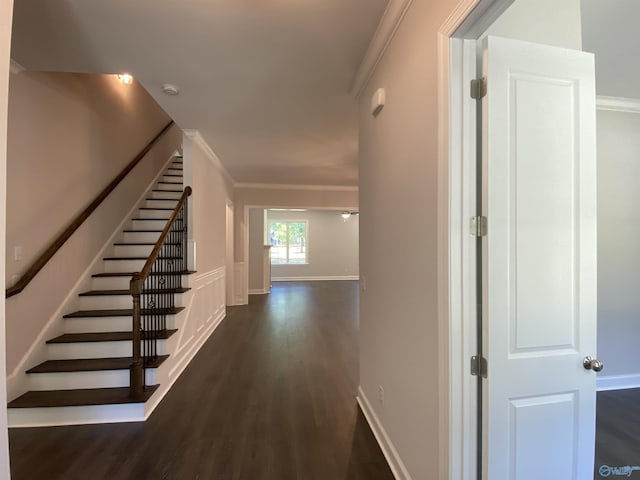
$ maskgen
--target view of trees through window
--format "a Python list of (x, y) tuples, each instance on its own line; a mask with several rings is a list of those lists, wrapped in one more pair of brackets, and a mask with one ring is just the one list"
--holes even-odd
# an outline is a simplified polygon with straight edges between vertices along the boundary
[(307, 263), (307, 221), (275, 221), (270, 223), (269, 237), (271, 245), (271, 264), (302, 264)]

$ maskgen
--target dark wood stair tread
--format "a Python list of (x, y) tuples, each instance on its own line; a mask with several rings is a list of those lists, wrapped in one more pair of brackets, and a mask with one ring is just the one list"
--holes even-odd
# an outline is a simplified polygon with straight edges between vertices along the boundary
[[(156, 242), (117, 242), (113, 244), (115, 245), (113, 246), (155, 246)], [(176, 246), (180, 244), (178, 243), (174, 243), (168, 242), (163, 245), (167, 245)]]
[(138, 209), (142, 210), (153, 211), (171, 211), (175, 210), (175, 208), (167, 207), (141, 207)]
[[(124, 332), (103, 332), (81, 333), (72, 333), (64, 334), (49, 340), (45, 343), (50, 344), (85, 343), (102, 342), (127, 341), (132, 341), (132, 331), (126, 331)], [(167, 339), (177, 332), (177, 329), (169, 329), (157, 332), (157, 339)]]
[[(122, 232), (129, 233), (160, 233), (164, 230), (150, 229), (126, 229)], [(175, 232), (181, 232), (184, 230), (180, 229), (176, 229), (171, 231)]]
[(165, 222), (170, 219), (168, 218), (141, 218), (135, 217), (137, 218), (132, 218), (132, 220), (137, 221), (165, 221)]
[[(149, 258), (145, 256), (139, 256), (137, 257), (104, 257), (103, 260), (115, 261), (140, 260), (146, 260)], [(164, 260), (173, 260), (182, 259), (182, 257), (174, 256), (170, 257), (164, 256), (162, 257), (157, 257), (157, 259)]]
[[(69, 372), (92, 371), (129, 370), (132, 362), (132, 357), (118, 357), (114, 358), (71, 359), (61, 360), (48, 360), (28, 370), (27, 373), (58, 373)], [(168, 355), (159, 356), (146, 366), (150, 368), (158, 368), (168, 357)]]
[(146, 200), (151, 201), (163, 201), (178, 202), (179, 199), (174, 199), (156, 198), (146, 198)]
[[(124, 289), (121, 290), (115, 289), (111, 290), (93, 290), (80, 293), (79, 296), (100, 296), (123, 295), (130, 295), (130, 290)], [(148, 290), (142, 293), (144, 294), (167, 293), (184, 293), (190, 290), (190, 288), (175, 288), (171, 289), (159, 289)]]
[[(133, 309), (98, 309), (94, 310), (81, 310), (64, 315), (63, 318), (76, 318), (99, 317), (123, 317), (132, 316), (133, 312)], [(184, 310), (184, 307), (173, 307), (171, 308), (162, 308), (150, 310), (151, 309), (143, 309), (141, 314), (165, 314), (169, 315), (176, 314)]]
[(157, 390), (158, 385), (147, 386), (140, 397), (130, 397), (130, 387), (85, 389), (38, 391), (29, 391), (9, 403), (7, 408), (27, 408), (66, 407), (96, 405), (127, 404), (134, 403), (145, 403), (153, 394)]
[[(132, 277), (136, 273), (140, 272), (101, 272), (103, 273), (94, 274), (91, 276), (95, 278), (108, 277), (118, 277), (125, 276)], [(184, 270), (186, 271), (168, 272), (153, 272), (149, 275), (190, 275), (198, 272), (195, 271), (190, 271)]]
[(172, 190), (156, 189), (151, 190), (154, 192), (158, 192), (175, 193), (183, 193), (183, 190)]

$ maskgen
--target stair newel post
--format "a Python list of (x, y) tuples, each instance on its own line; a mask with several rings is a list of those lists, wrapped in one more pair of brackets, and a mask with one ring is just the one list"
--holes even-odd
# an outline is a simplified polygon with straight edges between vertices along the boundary
[(132, 363), (130, 369), (130, 393), (132, 397), (143, 395), (144, 383), (143, 378), (144, 374), (143, 365), (143, 361), (141, 353), (141, 295), (143, 287), (143, 282), (140, 277), (140, 273), (135, 273), (130, 282), (130, 290), (133, 300), (132, 330), (133, 344), (133, 348)]
[[(182, 220), (182, 242), (183, 264), (184, 268), (182, 269), (185, 271), (189, 270), (188, 255), (188, 206), (189, 200), (187, 197), (183, 205)], [(192, 189), (189, 185), (185, 189), (188, 198), (192, 193)]]

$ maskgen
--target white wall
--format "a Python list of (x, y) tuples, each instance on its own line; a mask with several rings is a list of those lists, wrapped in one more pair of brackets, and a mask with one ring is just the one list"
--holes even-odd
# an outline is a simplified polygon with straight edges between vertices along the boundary
[(359, 257), (358, 252), (359, 216), (354, 215), (345, 222), (341, 217), (341, 211), (329, 210), (283, 211), (268, 210), (267, 215), (268, 221), (279, 220), (308, 220), (308, 241), (307, 245), (308, 259), (308, 264), (300, 265), (272, 265), (272, 280), (337, 279), (356, 279), (359, 274)]
[[(48, 245), (96, 196), (170, 120), (167, 116), (139, 84), (122, 85), (111, 75), (88, 75), (57, 73), (22, 72), (10, 76), (7, 161), (6, 282), (13, 282)], [(6, 301), (7, 323), (7, 371), (13, 375), (22, 374), (16, 370), (33, 345), (40, 342), (38, 336), (54, 316), (76, 284), (91, 265), (111, 235), (179, 145), (180, 133), (174, 126), (62, 247), (24, 290)], [(23, 259), (17, 262), (13, 256), (15, 247), (22, 247)]]
[(235, 263), (234, 280), (234, 286), (235, 304), (248, 304), (248, 257), (249, 207), (300, 208), (334, 208), (340, 210), (358, 210), (358, 188), (322, 186), (312, 187), (287, 187), (268, 185), (262, 186), (237, 186), (234, 191), (234, 213), (235, 217), (234, 248)]
[(264, 209), (256, 208), (251, 208), (249, 211), (249, 255), (248, 259), (249, 263), (249, 292), (263, 293), (265, 289), (264, 280)]
[(593, 52), (595, 56), (597, 93), (601, 95), (631, 98), (640, 98), (640, 63), (636, 61), (638, 46), (638, 35), (637, 22), (640, 17), (640, 3), (636, 0), (617, 0), (613, 1), (591, 0), (582, 0), (582, 17), (583, 47), (585, 51)]
[(494, 23), (485, 34), (563, 47), (576, 50), (582, 50), (582, 38), (581, 7), (580, 0), (516, 0)]
[(597, 117), (598, 193), (598, 357), (606, 364), (601, 376), (633, 375), (640, 376), (640, 310), (640, 205), (638, 191), (640, 180), (640, 114), (605, 111), (598, 111)]
[[(3, 206), (0, 210), (0, 252), (5, 249), (6, 181), (7, 121), (8, 104), (9, 62), (11, 39), (11, 28), (13, 4), (12, 0), (3, 0), (0, 4), (0, 196)], [(7, 412), (5, 406), (7, 402), (6, 391), (5, 342), (5, 299), (3, 294), (0, 300), (0, 445), (0, 480), (6, 480), (10, 479), (7, 421)], [(0, 291), (4, 291), (6, 287), (4, 277), (0, 275)], [(3, 271), (5, 267), (4, 258), (0, 255), (0, 267)]]

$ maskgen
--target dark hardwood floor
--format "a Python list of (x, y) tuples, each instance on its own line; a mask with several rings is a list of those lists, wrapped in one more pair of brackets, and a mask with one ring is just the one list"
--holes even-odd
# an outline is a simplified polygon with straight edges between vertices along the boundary
[(19, 429), (9, 430), (12, 480), (60, 479), (69, 480), (129, 479), (276, 480), (393, 480), (392, 475), (355, 400), (358, 382), (358, 282), (275, 283), (271, 295), (251, 297), (250, 305), (229, 308), (227, 317), (206, 343), (146, 423)]
[[(600, 472), (601, 467), (640, 467), (640, 388), (597, 392), (597, 398), (595, 469), (594, 478), (599, 480), (607, 477), (606, 470)], [(609, 478), (640, 478), (640, 470), (629, 471), (629, 477), (610, 474)]]

